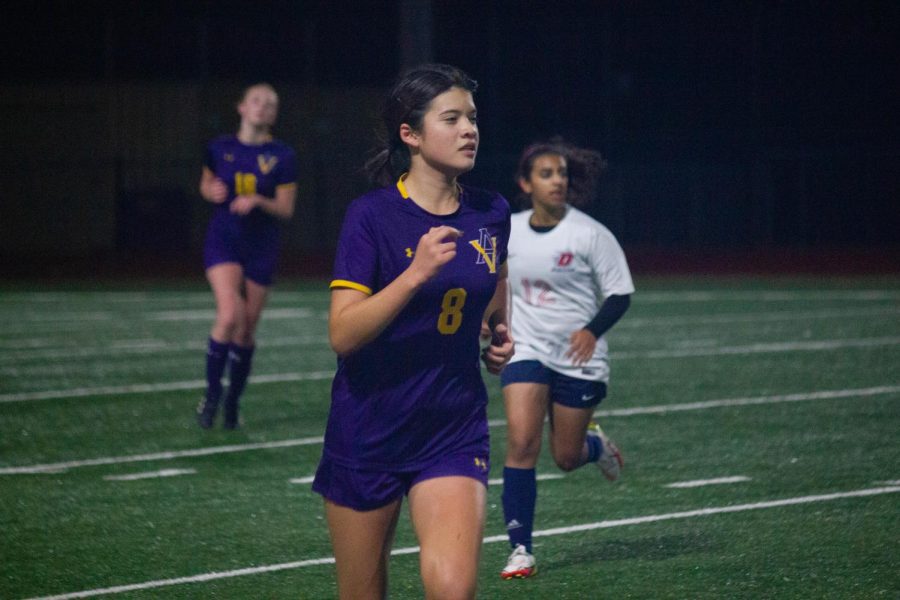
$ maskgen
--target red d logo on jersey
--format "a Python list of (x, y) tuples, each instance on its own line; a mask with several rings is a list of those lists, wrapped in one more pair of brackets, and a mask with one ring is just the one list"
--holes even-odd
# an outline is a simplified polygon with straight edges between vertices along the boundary
[(559, 255), (557, 263), (557, 267), (565, 267), (570, 265), (574, 257), (574, 255), (570, 252), (564, 252)]

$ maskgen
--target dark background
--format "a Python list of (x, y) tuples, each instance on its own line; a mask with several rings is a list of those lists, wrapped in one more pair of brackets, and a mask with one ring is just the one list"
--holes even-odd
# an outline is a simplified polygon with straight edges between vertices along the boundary
[(897, 111), (900, 104), (900, 2), (549, 2), (409, 0), (366, 2), (261, 2), (36, 2), (15, 4), (5, 16), (0, 67), (0, 175), (5, 183), (0, 221), (0, 264), (6, 277), (55, 276), (108, 269), (138, 272), (200, 271), (199, 251), (208, 210), (196, 190), (206, 139), (237, 128), (234, 106), (243, 86), (265, 79), (277, 87), (283, 104), (275, 135), (297, 148), (302, 158), (298, 211), (287, 230), (283, 272), (326, 275), (344, 206), (367, 186), (359, 170), (375, 137), (379, 98), (403, 67), (426, 61), (455, 63), (479, 81), (478, 103), (482, 140), (477, 167), (465, 180), (515, 197), (512, 175), (519, 151), (525, 144), (554, 133), (602, 151), (610, 163), (599, 198), (589, 211), (616, 233), (636, 271), (678, 270), (896, 272), (900, 266), (900, 150)]

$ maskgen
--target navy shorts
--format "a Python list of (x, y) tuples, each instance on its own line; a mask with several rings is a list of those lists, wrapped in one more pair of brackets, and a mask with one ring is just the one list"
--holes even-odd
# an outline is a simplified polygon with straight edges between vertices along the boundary
[(537, 383), (550, 386), (550, 401), (572, 408), (591, 408), (597, 405), (606, 397), (607, 389), (605, 382), (574, 378), (557, 372), (544, 366), (541, 362), (534, 360), (524, 360), (507, 364), (501, 373), (501, 385), (505, 386), (514, 383)]
[(213, 220), (208, 229), (204, 245), (204, 264), (205, 270), (220, 263), (236, 263), (242, 266), (245, 277), (263, 286), (272, 286), (278, 259), (279, 247), (278, 235), (252, 236), (240, 231), (237, 227), (222, 220)]
[(433, 478), (451, 476), (466, 476), (477, 480), (487, 487), (490, 466), (488, 454), (478, 455), (469, 452), (464, 452), (440, 458), (426, 467), (419, 470), (406, 472), (362, 470), (344, 467), (325, 456), (321, 460), (314, 479), (312, 489), (333, 503), (359, 511), (369, 511), (385, 506), (409, 493), (410, 489), (418, 483)]

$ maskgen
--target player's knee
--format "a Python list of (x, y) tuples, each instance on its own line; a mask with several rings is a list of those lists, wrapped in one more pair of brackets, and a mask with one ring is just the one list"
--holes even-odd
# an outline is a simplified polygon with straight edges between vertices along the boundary
[(475, 598), (476, 586), (476, 577), (464, 575), (452, 568), (444, 568), (431, 574), (430, 580), (426, 582), (426, 597), (443, 600), (470, 600)]
[(234, 307), (220, 307), (216, 313), (216, 327), (228, 334), (229, 338), (239, 329), (242, 321), (240, 312)]
[(515, 462), (527, 462), (536, 459), (540, 451), (541, 443), (540, 437), (518, 436), (512, 435), (508, 437), (507, 446), (507, 458)]
[(554, 453), (554, 460), (559, 469), (565, 472), (569, 472), (575, 470), (583, 464), (583, 461), (580, 453), (561, 452), (557, 453)]

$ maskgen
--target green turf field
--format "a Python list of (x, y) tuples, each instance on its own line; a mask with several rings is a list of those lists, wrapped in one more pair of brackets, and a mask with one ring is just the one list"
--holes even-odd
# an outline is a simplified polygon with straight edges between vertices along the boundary
[[(900, 587), (900, 278), (834, 279), (637, 278), (632, 308), (609, 336), (613, 370), (609, 396), (600, 407), (600, 422), (622, 449), (626, 463), (621, 481), (611, 485), (592, 467), (539, 482), (535, 546), (540, 575), (527, 581), (501, 581), (498, 575), (507, 555), (498, 481), (490, 487), (479, 598), (899, 598)], [(198, 283), (0, 286), (0, 598), (334, 598), (335, 583), (321, 501), (308, 485), (320, 453), (334, 359), (326, 341), (327, 290), (322, 282), (285, 282), (276, 288), (260, 328), (253, 377), (244, 398), (243, 429), (200, 431), (192, 415), (203, 389), (205, 340), (213, 315), (212, 293)], [(391, 598), (421, 598), (414, 536), (405, 513), (399, 527), (391, 569)], [(501, 474), (505, 433), (498, 383), (491, 377), (492, 478)], [(545, 450), (538, 476), (560, 475)]]

